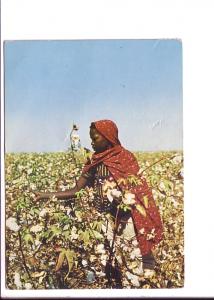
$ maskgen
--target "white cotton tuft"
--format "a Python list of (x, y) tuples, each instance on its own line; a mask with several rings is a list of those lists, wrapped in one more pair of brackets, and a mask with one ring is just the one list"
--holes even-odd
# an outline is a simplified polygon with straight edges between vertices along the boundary
[(40, 232), (43, 230), (43, 226), (42, 226), (38, 224), (33, 226), (32, 226), (30, 230), (30, 231), (35, 233)]
[(7, 227), (12, 231), (17, 232), (20, 228), (20, 226), (16, 223), (16, 219), (12, 217), (11, 217), (7, 219), (6, 223), (6, 227)]
[(17, 272), (15, 272), (14, 275), (14, 283), (18, 289), (21, 289), (22, 288), (22, 284), (20, 278), (20, 274)]

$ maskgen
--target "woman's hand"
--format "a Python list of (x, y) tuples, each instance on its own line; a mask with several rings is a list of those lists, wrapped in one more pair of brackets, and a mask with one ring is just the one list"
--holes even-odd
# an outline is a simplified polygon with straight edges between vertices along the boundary
[(87, 185), (87, 183), (88, 179), (82, 176), (81, 175), (75, 187), (71, 189), (63, 191), (49, 192), (34, 192), (35, 196), (35, 201), (39, 200), (38, 201), (50, 198), (50, 197), (55, 196), (57, 199), (62, 200), (66, 200), (70, 199), (74, 197), (75, 199), (75, 193), (79, 191)]
[(37, 192), (34, 192), (35, 196), (35, 201), (39, 201), (42, 200), (47, 199), (51, 196), (47, 193)]

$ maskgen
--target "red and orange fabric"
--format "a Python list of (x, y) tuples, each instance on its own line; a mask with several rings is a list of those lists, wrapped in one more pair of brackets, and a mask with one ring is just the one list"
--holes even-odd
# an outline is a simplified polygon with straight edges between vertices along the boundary
[[(141, 179), (141, 184), (132, 187), (128, 186), (124, 186), (124, 184), (118, 184), (122, 190), (128, 190), (135, 195), (135, 205), (132, 205), (132, 210), (131, 212), (134, 225), (135, 225), (137, 237), (142, 256), (148, 253), (153, 249), (153, 247), (161, 241), (163, 233), (163, 228), (159, 212), (153, 198), (152, 192), (144, 177), (138, 175), (139, 170), (139, 166), (135, 157), (131, 152), (122, 147), (118, 137), (118, 130), (116, 124), (109, 120), (100, 120), (102, 121), (93, 122), (97, 130), (108, 140), (112, 143), (113, 147), (103, 152), (97, 154), (93, 154), (91, 162), (84, 165), (83, 174), (89, 171), (93, 167), (102, 162), (109, 170), (116, 182), (120, 182), (120, 179), (126, 179), (129, 175), (134, 175)], [(140, 205), (145, 213), (143, 214), (137, 209), (136, 205)], [(146, 195), (148, 202), (146, 206), (143, 200)]]

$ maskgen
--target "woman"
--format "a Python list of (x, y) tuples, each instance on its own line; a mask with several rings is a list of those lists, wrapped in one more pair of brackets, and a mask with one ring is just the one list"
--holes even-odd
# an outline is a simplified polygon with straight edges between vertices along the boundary
[[(88, 185), (92, 185), (96, 191), (95, 206), (99, 212), (105, 214), (108, 220), (108, 225), (103, 228), (112, 247), (114, 242), (117, 260), (127, 263), (127, 270), (132, 265), (134, 260), (140, 262), (135, 266), (136, 274), (143, 278), (152, 276), (154, 274), (155, 260), (152, 251), (162, 238), (163, 229), (160, 215), (153, 199), (152, 192), (145, 179), (139, 175), (139, 166), (136, 159), (133, 154), (121, 146), (118, 136), (118, 130), (116, 124), (109, 120), (101, 120), (92, 123), (90, 129), (90, 135), (94, 152), (92, 159), (85, 164), (82, 174), (74, 188), (67, 191), (52, 193), (41, 193), (37, 194), (37, 199), (43, 199), (54, 195), (56, 197), (60, 199), (68, 199), (74, 197), (75, 193)], [(117, 244), (119, 250), (117, 252)]]

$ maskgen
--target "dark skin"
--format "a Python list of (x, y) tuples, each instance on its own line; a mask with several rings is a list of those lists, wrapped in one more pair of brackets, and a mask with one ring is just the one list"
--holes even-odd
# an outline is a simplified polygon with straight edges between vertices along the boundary
[[(58, 199), (65, 200), (70, 199), (75, 197), (75, 193), (86, 187), (88, 185), (88, 181), (85, 177), (81, 176), (80, 177), (77, 182), (75, 187), (71, 189), (64, 191), (48, 192), (42, 193), (44, 192), (37, 192), (35, 193), (36, 197), (36, 200), (40, 200), (47, 199), (54, 196)], [(91, 143), (92, 147), (96, 154), (100, 153), (114, 146), (103, 136), (103, 135), (98, 132), (94, 126), (91, 126), (90, 131), (90, 137), (92, 142)]]

